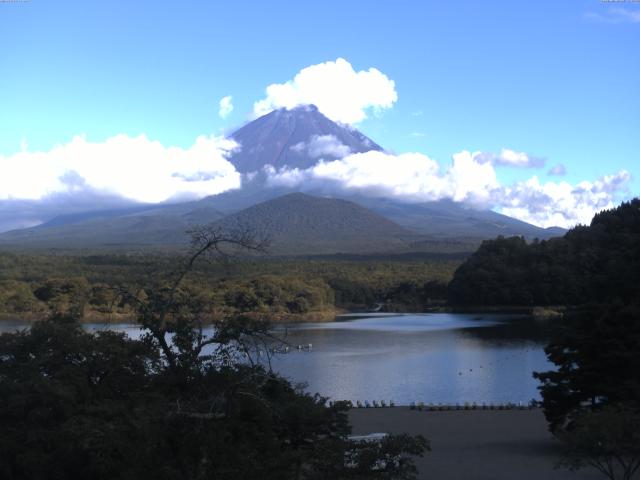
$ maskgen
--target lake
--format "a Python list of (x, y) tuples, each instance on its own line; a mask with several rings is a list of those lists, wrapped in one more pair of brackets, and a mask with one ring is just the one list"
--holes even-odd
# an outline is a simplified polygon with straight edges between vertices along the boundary
[[(544, 371), (552, 368), (543, 351), (547, 339), (547, 325), (528, 318), (502, 314), (372, 314), (340, 316), (336, 322), (294, 324), (277, 327), (276, 332), (293, 346), (313, 344), (310, 351), (293, 349), (287, 354), (275, 355), (272, 359), (272, 368), (295, 382), (306, 382), (310, 392), (317, 392), (334, 400), (393, 401), (398, 405), (421, 401), (427, 403), (527, 403), (532, 399), (538, 399), (537, 382), (532, 376), (532, 371)], [(140, 331), (133, 325), (115, 325), (89, 324), (85, 327), (91, 330), (109, 328), (126, 332), (135, 338)], [(1, 322), (0, 331), (11, 331), (25, 325), (19, 322)]]

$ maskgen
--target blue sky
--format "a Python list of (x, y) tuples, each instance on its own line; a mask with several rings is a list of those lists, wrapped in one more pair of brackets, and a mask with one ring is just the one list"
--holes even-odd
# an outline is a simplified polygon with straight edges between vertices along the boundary
[[(504, 148), (547, 160), (543, 169), (495, 167), (499, 183), (507, 185), (536, 176), (541, 181), (564, 181), (575, 185), (625, 170), (630, 177), (615, 195), (616, 200), (640, 194), (639, 170), (640, 134), (640, 4), (634, 2), (568, 1), (505, 2), (501, 1), (414, 2), (245, 2), (55, 1), (33, 0), (22, 3), (0, 3), (0, 154), (7, 160), (27, 146), (29, 151), (47, 151), (83, 133), (88, 142), (100, 142), (119, 134), (145, 136), (166, 146), (190, 147), (198, 135), (223, 134), (247, 121), (269, 84), (287, 82), (305, 67), (343, 58), (357, 71), (375, 68), (395, 83), (397, 102), (375, 115), (372, 110), (355, 126), (393, 153), (420, 152), (445, 165), (459, 151), (499, 152)], [(234, 108), (225, 119), (218, 116), (218, 101), (231, 94)], [(566, 175), (549, 177), (546, 172), (557, 163), (566, 167)]]

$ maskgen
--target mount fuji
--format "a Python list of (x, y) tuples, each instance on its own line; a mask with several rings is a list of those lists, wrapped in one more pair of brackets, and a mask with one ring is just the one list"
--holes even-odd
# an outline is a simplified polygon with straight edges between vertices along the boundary
[(0, 233), (0, 247), (19, 249), (133, 249), (182, 247), (189, 241), (184, 232), (192, 225), (218, 222), (219, 226), (239, 225), (258, 229), (271, 238), (273, 252), (286, 255), (352, 253), (403, 253), (420, 251), (471, 250), (481, 241), (501, 235), (543, 239), (564, 234), (561, 228), (544, 229), (489, 210), (477, 210), (449, 200), (417, 203), (407, 203), (394, 198), (371, 196), (320, 182), (308, 186), (301, 183), (272, 185), (268, 172), (306, 170), (321, 161), (329, 162), (351, 154), (384, 149), (354, 128), (331, 121), (312, 105), (288, 109), (275, 110), (241, 127), (230, 136), (241, 146), (228, 159), (242, 175), (242, 187), (196, 201), (168, 205), (164, 204), (85, 212), (56, 217), (38, 226)]

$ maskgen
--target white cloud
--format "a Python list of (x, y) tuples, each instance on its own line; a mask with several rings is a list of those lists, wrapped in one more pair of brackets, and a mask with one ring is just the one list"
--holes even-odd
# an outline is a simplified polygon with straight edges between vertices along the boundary
[(300, 142), (290, 147), (290, 149), (300, 153), (306, 152), (311, 158), (329, 157), (333, 159), (338, 158), (343, 158), (351, 153), (351, 149), (342, 143), (333, 135), (313, 135), (308, 142)]
[(413, 132), (408, 135), (411, 137), (420, 138), (425, 137), (425, 134), (422, 132)]
[(301, 170), (297, 168), (292, 168), (284, 167), (278, 170), (270, 164), (264, 166), (262, 170), (266, 175), (266, 185), (272, 187), (288, 187), (290, 188), (299, 186), (305, 182), (314, 180), (310, 174), (309, 169), (305, 170)]
[[(502, 185), (498, 180), (493, 162), (488, 161), (484, 153), (463, 151), (453, 155), (451, 164), (444, 170), (438, 162), (421, 153), (407, 153), (399, 155), (376, 151), (348, 155), (344, 159), (327, 162), (321, 161), (314, 166), (304, 170), (284, 168), (276, 171), (271, 165), (265, 169), (269, 185), (306, 188), (319, 188), (341, 190), (347, 189), (364, 195), (392, 197), (407, 202), (421, 202), (448, 199), (480, 208), (492, 208), (505, 214), (542, 227), (556, 226), (570, 227), (580, 223), (588, 223), (595, 213), (605, 208), (611, 208), (619, 192), (623, 191), (630, 177), (629, 172), (621, 171), (614, 175), (604, 177), (594, 182), (584, 182), (574, 185), (564, 182), (549, 182), (541, 184), (537, 177), (508, 186)], [(523, 153), (519, 155), (507, 158), (522, 158)]]
[(640, 23), (640, 10), (636, 10), (621, 8), (612, 9), (612, 14), (616, 16), (622, 20), (633, 23)]
[(132, 201), (156, 203), (174, 198), (199, 198), (240, 186), (240, 175), (225, 157), (237, 146), (232, 140), (210, 136), (199, 136), (189, 148), (167, 147), (142, 135), (135, 137), (118, 135), (101, 142), (88, 142), (84, 136), (76, 136), (69, 143), (57, 145), (48, 151), (36, 152), (24, 150), (9, 156), (0, 155), (0, 200), (44, 200), (55, 194), (89, 192), (120, 197)]
[(594, 214), (604, 209), (613, 208), (615, 194), (624, 189), (630, 178), (629, 172), (622, 170), (615, 174), (603, 177), (593, 182), (584, 181), (574, 186), (566, 182), (549, 182), (541, 184), (536, 175), (526, 181), (517, 183), (510, 187), (504, 188), (500, 200), (500, 212), (542, 227), (560, 226), (569, 227), (579, 224), (589, 224)]
[(219, 105), (219, 116), (223, 119), (227, 118), (234, 108), (232, 101), (232, 95), (227, 95), (220, 100)]
[(567, 172), (566, 168), (563, 164), (559, 163), (555, 165), (547, 172), (548, 175), (553, 176), (562, 176), (566, 175)]
[(314, 65), (302, 69), (293, 79), (281, 84), (270, 84), (266, 90), (267, 97), (254, 104), (254, 115), (260, 116), (278, 108), (291, 109), (299, 105), (314, 104), (325, 115), (332, 120), (347, 124), (354, 124), (366, 119), (369, 111), (378, 112), (391, 107), (398, 99), (394, 81), (375, 68), (356, 72), (348, 61), (342, 58), (336, 60)]
[(304, 170), (295, 169), (267, 170), (270, 184), (291, 186), (301, 184), (316, 185), (320, 182), (332, 182), (341, 188), (355, 189), (365, 194), (391, 196), (417, 201), (429, 201), (450, 198), (454, 200), (478, 203), (487, 202), (493, 189), (498, 187), (495, 172), (490, 164), (477, 162), (473, 154), (465, 151), (454, 155), (452, 163), (445, 172), (441, 172), (439, 164), (424, 154), (418, 153), (407, 153), (398, 155), (377, 151), (369, 151), (350, 155), (342, 159), (329, 162), (321, 161), (311, 168)]
[(533, 156), (523, 152), (519, 152), (509, 149), (503, 148), (499, 154), (496, 154), (492, 152), (483, 152), (478, 155), (478, 161), (483, 163), (487, 162), (497, 166), (504, 166), (524, 168), (538, 168), (543, 167), (546, 162), (545, 159)]
[(585, 14), (585, 18), (596, 22), (605, 23), (640, 23), (640, 10), (620, 7), (613, 7), (600, 12), (589, 12)]

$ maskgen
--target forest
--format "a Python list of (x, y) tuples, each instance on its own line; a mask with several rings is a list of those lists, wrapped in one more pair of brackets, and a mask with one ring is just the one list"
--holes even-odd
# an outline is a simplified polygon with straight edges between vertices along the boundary
[(528, 243), (522, 237), (500, 238), (483, 242), (477, 251), (457, 269), (448, 287), (448, 302), (455, 305), (579, 305), (591, 302), (618, 302), (627, 303), (638, 297), (640, 292), (640, 199), (635, 199), (614, 209), (596, 214), (589, 226), (576, 226), (562, 237)]
[[(347, 256), (299, 258), (295, 257), (248, 256), (199, 265), (188, 281), (190, 292), (209, 300), (213, 318), (235, 313), (269, 315), (272, 320), (328, 320), (341, 311), (379, 309), (400, 312), (418, 312), (448, 305), (453, 307), (526, 306), (574, 306), (592, 302), (616, 301), (626, 303), (637, 296), (640, 283), (640, 200), (636, 199), (615, 209), (597, 214), (589, 226), (577, 226), (562, 237), (528, 243), (522, 237), (498, 238), (486, 241), (466, 260), (461, 256)], [(51, 312), (67, 312), (73, 305), (85, 320), (116, 321), (132, 317), (131, 309), (114, 301), (118, 289), (143, 289), (149, 276), (163, 276), (177, 267), (182, 257), (176, 254), (36, 254), (0, 253), (0, 315), (11, 318), (40, 318)]]
[[(577, 226), (562, 237), (528, 243), (520, 236), (485, 241), (466, 261), (463, 256), (344, 256), (300, 258), (249, 256), (199, 265), (189, 280), (189, 290), (209, 300), (213, 318), (235, 313), (269, 315), (273, 321), (328, 320), (341, 311), (375, 309), (404, 312), (419, 312), (447, 305), (455, 307), (524, 306), (573, 306), (591, 302), (616, 301), (625, 303), (636, 297), (640, 283), (640, 201), (636, 199), (615, 209), (596, 214), (590, 226)], [(0, 253), (0, 314), (6, 318), (41, 318), (51, 312), (67, 312), (73, 305), (87, 321), (120, 321), (133, 317), (131, 309), (114, 301), (117, 289), (143, 289), (149, 276), (161, 276), (176, 268), (182, 257), (177, 254), (36, 254)]]
[[(386, 309), (396, 311), (420, 311), (445, 303), (446, 286), (461, 261), (460, 257), (375, 257), (301, 258), (257, 257), (253, 256), (200, 264), (188, 280), (189, 291), (208, 300), (212, 309), (209, 313), (216, 318), (235, 313), (246, 313), (269, 316), (272, 321), (289, 320), (330, 320), (340, 311), (372, 309), (379, 303)], [(133, 318), (131, 307), (114, 302), (118, 289), (144, 289), (148, 278), (165, 275), (181, 264), (184, 258), (176, 254), (135, 255), (115, 254), (65, 255), (0, 253), (0, 314), (6, 318), (41, 318), (51, 312), (67, 312), (73, 306), (85, 321), (120, 321)]]

